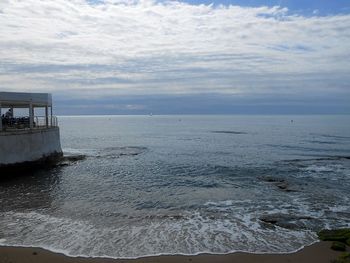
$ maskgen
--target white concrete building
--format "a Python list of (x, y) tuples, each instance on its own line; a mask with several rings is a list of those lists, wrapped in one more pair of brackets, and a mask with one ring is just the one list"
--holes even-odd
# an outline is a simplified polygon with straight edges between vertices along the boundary
[[(52, 113), (52, 99), (51, 94), (43, 93), (26, 93), (0, 92), (0, 114), (1, 118), (0, 127), (0, 168), (3, 167), (15, 166), (23, 164), (29, 164), (33, 162), (38, 162), (57, 157), (62, 155), (60, 141), (59, 128), (57, 124), (57, 118)], [(36, 116), (35, 111), (40, 108), (44, 112), (43, 116)], [(16, 116), (15, 111), (21, 112), (21, 115)]]

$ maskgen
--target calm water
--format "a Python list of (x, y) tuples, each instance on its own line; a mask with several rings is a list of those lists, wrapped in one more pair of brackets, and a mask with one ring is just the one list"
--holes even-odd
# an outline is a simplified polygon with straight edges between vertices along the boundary
[(325, 227), (350, 227), (350, 116), (101, 116), (97, 117), (60, 117), (62, 147), (66, 155), (84, 154), (87, 158), (64, 166), (38, 171), (13, 180), (0, 182), (0, 245), (38, 246), (72, 255), (119, 257), (135, 257), (159, 254), (194, 254), (202, 252), (225, 253), (235, 251), (264, 252), (286, 252), (293, 251), (316, 240), (315, 231)]

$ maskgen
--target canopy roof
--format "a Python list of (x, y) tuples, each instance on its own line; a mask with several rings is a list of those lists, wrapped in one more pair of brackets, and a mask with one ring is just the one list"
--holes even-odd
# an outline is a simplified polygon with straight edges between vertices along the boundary
[(14, 107), (25, 108), (29, 107), (30, 103), (32, 103), (33, 107), (39, 107), (52, 106), (52, 95), (48, 93), (27, 93), (7, 92), (0, 92), (0, 103), (1, 107)]

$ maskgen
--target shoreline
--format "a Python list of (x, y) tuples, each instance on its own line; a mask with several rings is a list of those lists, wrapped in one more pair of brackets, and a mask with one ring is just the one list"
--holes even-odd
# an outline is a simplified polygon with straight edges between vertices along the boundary
[[(131, 259), (118, 259), (99, 257), (73, 257), (67, 256), (61, 253), (52, 252), (43, 248), (27, 247), (0, 246), (0, 262), (8, 263), (35, 262), (50, 262), (57, 263), (55, 262), (70, 263), (74, 262), (83, 263), (135, 263), (168, 262), (172, 263), (187, 262), (244, 262), (252, 263), (263, 262), (279, 263), (283, 262), (296, 263), (310, 263), (308, 262), (328, 263), (337, 258), (342, 252), (332, 250), (331, 247), (332, 242), (328, 241), (321, 241), (305, 247), (296, 252), (288, 253), (267, 253), (259, 254), (242, 252), (238, 252), (227, 254), (206, 254), (206, 253), (195, 255), (170, 255), (150, 256)], [(346, 248), (349, 252), (349, 247)]]

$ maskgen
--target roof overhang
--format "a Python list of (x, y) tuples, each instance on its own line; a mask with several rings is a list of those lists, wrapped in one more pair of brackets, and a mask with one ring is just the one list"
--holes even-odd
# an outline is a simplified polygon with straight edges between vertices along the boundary
[(0, 101), (1, 107), (7, 107), (28, 108), (30, 104), (31, 102), (33, 106), (34, 107), (39, 107), (52, 106), (52, 95), (48, 93), (27, 93), (7, 92), (0, 92)]

